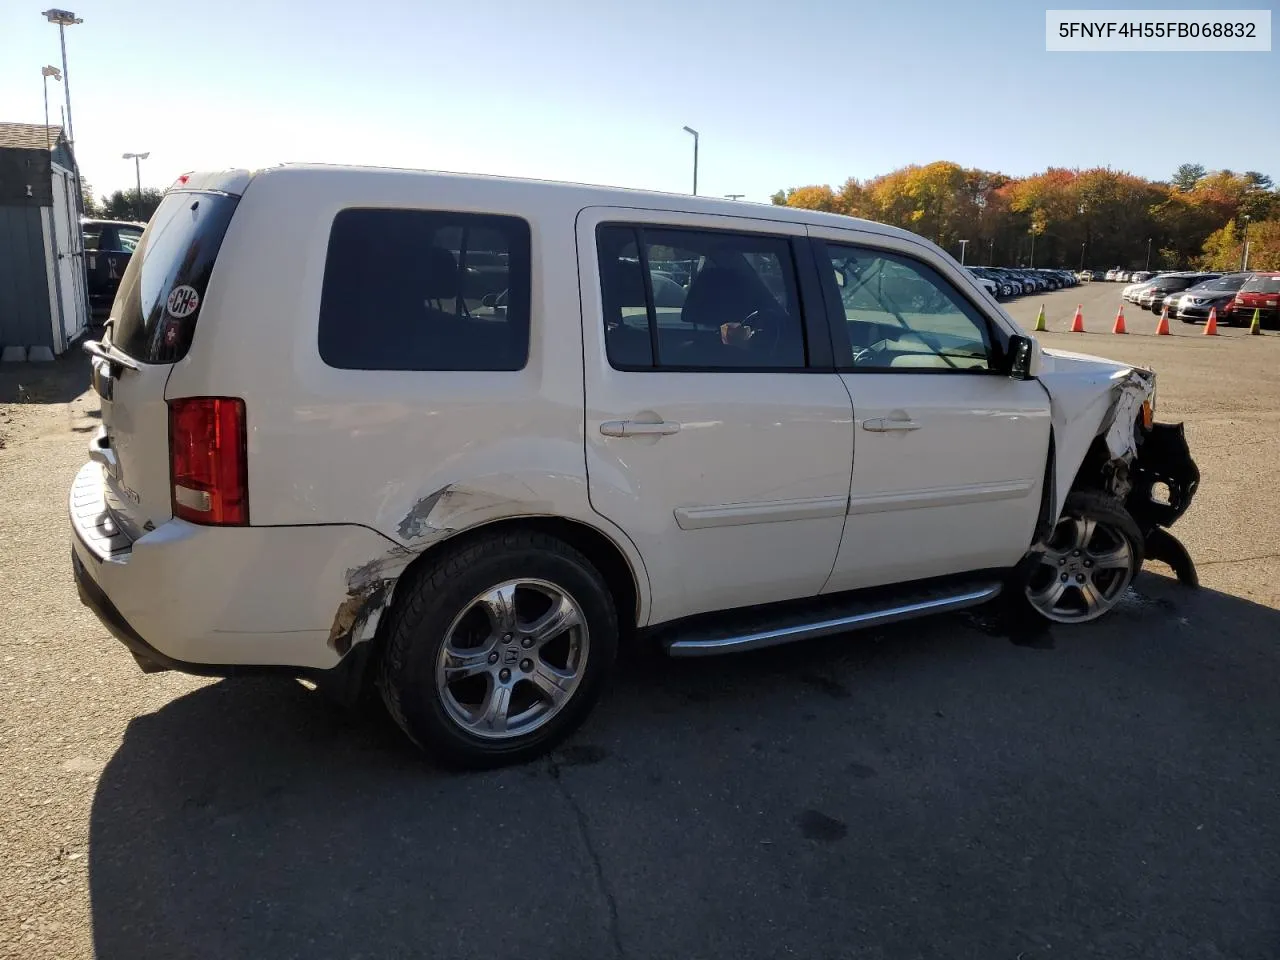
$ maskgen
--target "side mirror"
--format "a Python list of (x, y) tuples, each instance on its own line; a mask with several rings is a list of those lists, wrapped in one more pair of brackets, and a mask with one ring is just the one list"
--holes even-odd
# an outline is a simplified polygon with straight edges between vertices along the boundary
[(1022, 335), (1013, 335), (1009, 341), (1007, 355), (1007, 373), (1010, 378), (1018, 380), (1026, 380), (1033, 379), (1039, 375), (1042, 357), (1040, 344), (1035, 338)]

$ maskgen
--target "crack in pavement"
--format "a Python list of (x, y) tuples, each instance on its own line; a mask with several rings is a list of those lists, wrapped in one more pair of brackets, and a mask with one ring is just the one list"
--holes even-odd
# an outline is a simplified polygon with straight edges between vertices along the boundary
[(1257, 556), (1247, 557), (1197, 561), (1197, 566), (1205, 566), (1219, 564), (1240, 563), (1265, 560), (1276, 559), (1280, 558), (1280, 554), (1273, 553)]
[(627, 954), (621, 940), (619, 916), (617, 901), (606, 878), (602, 861), (592, 841), (587, 820), (583, 809), (561, 778), (561, 768), (552, 755), (548, 759), (548, 772), (556, 787), (574, 813), (579, 829), (579, 833), (594, 870), (598, 888), (606, 903), (609, 914), (609, 930), (617, 957), (625, 960)]

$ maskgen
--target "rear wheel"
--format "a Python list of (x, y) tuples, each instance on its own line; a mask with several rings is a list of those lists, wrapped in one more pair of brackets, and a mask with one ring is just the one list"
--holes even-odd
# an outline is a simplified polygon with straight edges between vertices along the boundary
[(1031, 572), (1024, 589), (1027, 602), (1033, 610), (1048, 620), (1061, 623), (1082, 623), (1097, 619), (1114, 609), (1143, 563), (1143, 539), (1136, 523), (1116, 498), (1099, 492), (1074, 492), (1067, 497), (1061, 518), (1045, 544), (1040, 562)]
[(396, 722), (419, 747), (448, 764), (470, 767), (489, 767), (529, 760), (551, 749), (581, 724), (602, 691), (616, 656), (618, 629), (613, 601), (604, 579), (585, 557), (559, 540), (528, 530), (488, 536), (442, 555), (412, 575), (393, 607), (379, 681), (384, 701)]

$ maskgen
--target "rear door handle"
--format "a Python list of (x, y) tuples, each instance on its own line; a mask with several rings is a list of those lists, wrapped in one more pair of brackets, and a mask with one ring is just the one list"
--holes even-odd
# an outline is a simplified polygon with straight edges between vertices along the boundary
[(681, 429), (681, 423), (666, 421), (651, 422), (628, 420), (603, 421), (598, 429), (603, 436), (614, 437), (663, 436), (678, 433)]
[(902, 420), (882, 418), (863, 420), (863, 429), (873, 432), (909, 431), (920, 429), (920, 424), (913, 420)]

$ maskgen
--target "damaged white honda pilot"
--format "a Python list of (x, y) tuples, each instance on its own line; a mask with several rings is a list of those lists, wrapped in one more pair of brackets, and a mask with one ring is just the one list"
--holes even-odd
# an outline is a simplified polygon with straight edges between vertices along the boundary
[(727, 653), (1003, 600), (1052, 622), (1087, 623), (1111, 610), (1193, 496), (1199, 477), (1179, 426), (1153, 423), (1154, 374), (1099, 359), (1041, 350), (957, 262), (919, 236), (875, 223), (789, 208), (563, 184), (379, 169), (289, 166), (184, 176), (168, 190), (130, 262), (101, 341), (87, 342), (103, 421), (70, 493), (74, 572), (82, 598), (146, 669), (214, 675), (283, 671), (352, 697), (372, 684), (411, 740), (448, 762), (477, 766), (524, 760), (547, 750), (586, 718), (623, 642), (655, 642), (674, 657)]

